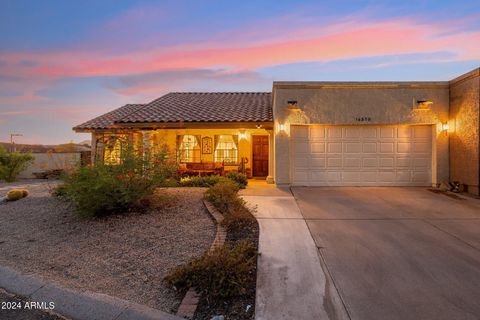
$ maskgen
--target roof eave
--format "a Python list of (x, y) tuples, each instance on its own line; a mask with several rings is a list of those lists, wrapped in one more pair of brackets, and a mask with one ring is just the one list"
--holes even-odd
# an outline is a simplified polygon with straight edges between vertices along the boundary
[(144, 129), (157, 129), (180, 128), (226, 128), (224, 127), (233, 128), (256, 128), (259, 126), (266, 129), (273, 129), (273, 121), (226, 121), (222, 122), (212, 121), (196, 121), (194, 122), (142, 122), (116, 123), (114, 127), (119, 128)]

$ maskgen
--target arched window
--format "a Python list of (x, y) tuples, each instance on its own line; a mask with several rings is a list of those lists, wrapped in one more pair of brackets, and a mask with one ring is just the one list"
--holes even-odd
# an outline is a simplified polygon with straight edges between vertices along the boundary
[(199, 137), (192, 135), (184, 135), (182, 136), (178, 136), (179, 144), (178, 153), (179, 151), (179, 162), (201, 162), (200, 152), (201, 148), (200, 149), (200, 144)]

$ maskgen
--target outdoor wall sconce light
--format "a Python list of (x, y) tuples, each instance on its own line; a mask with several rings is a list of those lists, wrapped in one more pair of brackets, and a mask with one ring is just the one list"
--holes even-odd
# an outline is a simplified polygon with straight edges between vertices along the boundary
[(432, 105), (433, 105), (433, 102), (429, 100), (422, 99), (420, 100), (416, 100), (416, 103), (415, 108), (419, 110), (430, 110)]
[(295, 100), (291, 100), (287, 101), (287, 103), (288, 106), (286, 107), (290, 110), (300, 110), (299, 105), (298, 107), (298, 102)]
[(284, 124), (279, 124), (279, 131), (281, 132), (285, 132), (286, 130), (286, 125)]
[(442, 123), (441, 125), (442, 131), (448, 131), (449, 129), (449, 124), (447, 123)]
[(239, 139), (241, 140), (242, 139), (246, 139), (247, 136), (245, 132), (243, 131), (244, 132), (240, 132), (239, 135)]

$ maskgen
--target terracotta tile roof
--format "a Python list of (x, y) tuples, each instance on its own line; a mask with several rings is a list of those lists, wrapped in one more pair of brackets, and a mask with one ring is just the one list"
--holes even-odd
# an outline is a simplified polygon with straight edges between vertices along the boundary
[(271, 98), (271, 93), (267, 92), (233, 92), (200, 93), (169, 93), (145, 105), (134, 112), (116, 121), (118, 123), (151, 122), (255, 122), (273, 121)]
[(122, 107), (88, 121), (73, 128), (76, 131), (85, 130), (106, 129), (110, 128), (116, 123), (141, 123), (164, 122), (267, 122), (273, 121), (273, 115), (270, 92), (240, 92), (196, 93), (191, 92), (187, 93), (169, 93), (147, 104), (128, 104)]
[(133, 112), (138, 110), (144, 104), (127, 104), (123, 106), (105, 114), (104, 114), (86, 122), (74, 127), (73, 130), (83, 130), (100, 129), (104, 129), (108, 128), (113, 125), (115, 121), (120, 119)]

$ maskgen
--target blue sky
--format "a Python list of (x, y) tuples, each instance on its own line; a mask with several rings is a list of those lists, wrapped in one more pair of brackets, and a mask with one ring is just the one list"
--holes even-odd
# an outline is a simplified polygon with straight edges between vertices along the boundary
[(22, 132), (18, 142), (33, 143), (56, 143), (85, 140), (88, 136), (73, 133), (70, 127), (127, 103), (147, 102), (170, 91), (270, 91), (273, 80), (329, 80), (333, 81), (416, 80), (447, 80), (480, 66), (480, 2), (475, 1), (167, 1), (12, 1), (0, 0), (0, 141), (7, 141), (11, 132)]

